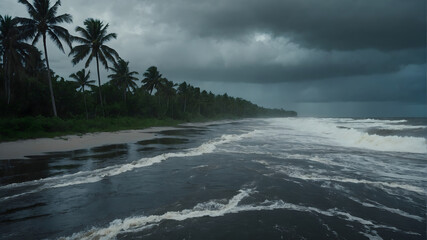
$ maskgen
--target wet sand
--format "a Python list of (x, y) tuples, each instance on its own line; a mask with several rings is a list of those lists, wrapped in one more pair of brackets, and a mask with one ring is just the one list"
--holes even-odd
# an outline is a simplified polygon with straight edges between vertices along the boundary
[(152, 139), (155, 138), (157, 132), (178, 129), (175, 127), (153, 127), (151, 128), (136, 130), (128, 130), (113, 132), (108, 132), (90, 133), (82, 135), (70, 135), (52, 138), (42, 138), (0, 143), (0, 160), (17, 159), (25, 159), (29, 156), (42, 155), (51, 152), (71, 151), (72, 150), (85, 149), (110, 144), (118, 144), (131, 143), (139, 141)]

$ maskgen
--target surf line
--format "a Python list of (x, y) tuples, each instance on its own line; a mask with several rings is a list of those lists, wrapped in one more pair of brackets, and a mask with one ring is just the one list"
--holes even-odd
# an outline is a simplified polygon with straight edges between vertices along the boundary
[(35, 180), (21, 183), (14, 183), (0, 187), (0, 190), (7, 189), (31, 186), (42, 184), (42, 185), (30, 191), (0, 198), (0, 202), (3, 201), (12, 199), (47, 189), (64, 187), (81, 184), (93, 183), (98, 182), (108, 177), (114, 176), (139, 168), (147, 167), (164, 161), (170, 158), (192, 157), (214, 152), (217, 146), (223, 144), (238, 141), (250, 136), (253, 135), (254, 131), (250, 132), (238, 135), (239, 134), (223, 135), (220, 137), (202, 144), (198, 147), (188, 149), (182, 152), (170, 153), (165, 153), (149, 158), (144, 158), (125, 164), (111, 166), (90, 171), (83, 171), (72, 174)]
[(272, 201), (266, 200), (256, 205), (255, 204), (239, 205), (241, 201), (257, 191), (253, 189), (242, 189), (226, 203), (220, 200), (212, 200), (198, 204), (191, 209), (186, 209), (179, 211), (173, 211), (167, 212), (161, 215), (139, 216), (135, 216), (122, 219), (117, 219), (113, 221), (106, 228), (99, 228), (93, 227), (89, 230), (75, 233), (70, 236), (58, 238), (62, 240), (87, 239), (114, 239), (120, 234), (134, 232), (139, 232), (160, 224), (166, 220), (182, 221), (193, 218), (214, 217), (220, 217), (229, 214), (234, 214), (242, 212), (255, 211), (290, 210), (289, 211), (307, 212), (313, 214), (318, 214), (330, 217), (336, 217), (342, 220), (362, 224), (367, 232), (374, 232), (374, 229), (387, 229), (393, 231), (403, 232), (412, 235), (419, 235), (418, 233), (410, 232), (405, 232), (394, 227), (375, 224), (373, 221), (354, 216), (348, 213), (334, 209), (322, 210), (317, 208), (287, 203), (281, 200)]

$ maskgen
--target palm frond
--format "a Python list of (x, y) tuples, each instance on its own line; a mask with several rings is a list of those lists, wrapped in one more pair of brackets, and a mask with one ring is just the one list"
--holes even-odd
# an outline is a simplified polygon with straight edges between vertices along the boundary
[(60, 39), (64, 40), (66, 42), (70, 49), (72, 49), (72, 45), (71, 44), (72, 40), (71, 36), (68, 31), (68, 30), (62, 27), (55, 25), (51, 25), (50, 28), (51, 31)]
[(91, 37), (87, 30), (79, 26), (75, 28), (76, 33), (77, 32), (80, 32), (83, 36), (83, 38), (81, 38), (87, 40), (91, 39)]
[(101, 42), (104, 43), (105, 43), (113, 39), (116, 39), (117, 38), (117, 34), (115, 33), (110, 33), (106, 35), (101, 38)]
[[(89, 56), (85, 64), (86, 69), (88, 66), (89, 68), (89, 66), (91, 62), (95, 56), (93, 53), (93, 51)], [(90, 50), (91, 49), (87, 50), (90, 51)]]
[(81, 37), (70, 35), (71, 42), (72, 41), (74, 41), (85, 44), (91, 44), (89, 43), (91, 42), (86, 39)]
[(63, 22), (68, 23), (72, 23), (73, 19), (72, 21), (72, 16), (69, 14), (62, 14), (62, 15), (54, 17), (50, 22), (52, 24), (65, 23)]
[(57, 35), (50, 29), (47, 30), (48, 34), (57, 47), (64, 53), (65, 53), (65, 51), (61, 42)]
[[(113, 62), (113, 64), (116, 64), (116, 60), (114, 56), (110, 53), (112, 51), (106, 50), (108, 47), (104, 45), (102, 45), (101, 48), (102, 53), (104, 54), (109, 61)], [(116, 54), (116, 58), (120, 58), (117, 53), (116, 51), (117, 56)]]
[(37, 11), (34, 7), (34, 6), (30, 4), (27, 0), (18, 0), (18, 2), (24, 4), (26, 6), (27, 10), (30, 15), (30, 16), (34, 18), (36, 15), (37, 17)]
[(107, 70), (109, 69), (108, 62), (106, 58), (102, 52), (101, 51), (99, 52), (98, 53), (99, 60), (102, 64)]
[[(54, 5), (48, 9), (48, 11), (46, 15), (50, 17), (53, 16), (55, 16), (57, 13), (58, 8), (61, 4), (60, 0), (57, 0), (55, 4), (54, 2)], [(52, 22), (50, 22), (54, 24), (56, 23)]]
[(38, 31), (34, 38), (32, 42), (32, 45), (35, 45), (39, 40), (41, 36), (41, 33), (39, 32)]
[(73, 64), (75, 65), (85, 58), (87, 56), (90, 54), (90, 47), (86, 45), (81, 45), (73, 47), (69, 55), (69, 56), (74, 55), (72, 61)]

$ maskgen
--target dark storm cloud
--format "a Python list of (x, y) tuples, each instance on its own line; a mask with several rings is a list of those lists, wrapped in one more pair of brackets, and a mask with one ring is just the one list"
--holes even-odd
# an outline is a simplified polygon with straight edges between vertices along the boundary
[(425, 47), (425, 35), (426, 24), (425, 17), (426, 2), (422, 0), (328, 0), (324, 1), (314, 0), (289, 0), (285, 1), (269, 0), (240, 0), (200, 1), (182, 0), (180, 1), (167, 1), (166, 3), (157, 5), (156, 11), (160, 12), (158, 21), (166, 20), (177, 24), (181, 28), (188, 30), (197, 35), (219, 38), (237, 37), (255, 31), (264, 31), (276, 35), (289, 37), (294, 42), (304, 47), (311, 48), (349, 50), (371, 48), (385, 50), (392, 50)]
[[(248, 45), (249, 39), (257, 34), (264, 34), (270, 38), (264, 44), (272, 45), (284, 38), (298, 47), (302, 55), (309, 55), (296, 64), (285, 64), (273, 60), (289, 54), (289, 49), (285, 46), (270, 48), (252, 44), (251, 49), (260, 49), (260, 51), (274, 51), (265, 58), (262, 52), (253, 52), (260, 55), (258, 61), (249, 62), (243, 61), (248, 57), (243, 53), (249, 50), (243, 48), (240, 52), (234, 51), (233, 54), (242, 54), (242, 59), (235, 59), (234, 67), (224, 67), (228, 52), (206, 66), (192, 65), (184, 68), (180, 67), (173, 73), (199, 80), (220, 81), (271, 82), (325, 79), (333, 77), (364, 76), (374, 74), (398, 72), (401, 68), (408, 65), (425, 63), (425, 31), (426, 27), (425, 14), (425, 1), (421, 0), (406, 1), (398, 0), (357, 1), (349, 0), (330, 0), (326, 1), (310, 0), (295, 0), (281, 1), (273, 0), (257, 1), (253, 0), (217, 1), (196, 1), (182, 0), (180, 1), (159, 1), (152, 5), (153, 18), (156, 22), (170, 25), (195, 38), (214, 39), (219, 42), (236, 41), (243, 45)], [(206, 46), (196, 47), (192, 50), (205, 54), (216, 54), (212, 51), (206, 51)], [(179, 58), (183, 55), (175, 54)]]
[(379, 52), (365, 51), (348, 53), (322, 54), (318, 55), (314, 54), (310, 59), (305, 60), (302, 64), (294, 65), (285, 65), (277, 63), (270, 63), (266, 65), (263, 62), (231, 67), (225, 67), (221, 64), (209, 66), (205, 68), (199, 66), (194, 68), (189, 67), (187, 72), (182, 72), (180, 68), (176, 69), (170, 69), (170, 74), (184, 79), (190, 71), (192, 79), (202, 79), (210, 81), (241, 82), (257, 82), (264, 83), (285, 82), (300, 81), (305, 80), (316, 81), (324, 79), (349, 77), (352, 76), (367, 76), (375, 74), (384, 74), (392, 72), (397, 72), (409, 64), (422, 64), (425, 60), (424, 50), (412, 50), (410, 51), (393, 52), (392, 54), (386, 54)]

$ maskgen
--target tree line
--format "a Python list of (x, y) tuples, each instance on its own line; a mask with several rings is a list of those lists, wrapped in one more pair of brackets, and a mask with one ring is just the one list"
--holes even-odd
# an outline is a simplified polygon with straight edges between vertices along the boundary
[[(3, 89), (1, 93), (3, 100), (0, 104), (1, 116), (33, 116), (42, 115), (68, 118), (73, 117), (80, 117), (91, 118), (101, 116), (129, 116), (186, 119), (197, 117), (244, 117), (267, 116), (295, 116), (296, 112), (279, 109), (269, 109), (258, 106), (244, 99), (231, 97), (226, 94), (216, 95), (184, 82), (178, 85), (164, 77), (155, 66), (151, 66), (142, 75), (142, 79), (138, 78), (139, 73), (131, 70), (129, 66), (129, 62), (122, 59), (116, 50), (108, 46), (108, 42), (117, 38), (117, 34), (108, 32), (109, 25), (97, 19), (89, 18), (84, 21), (83, 25), (75, 28), (77, 35), (72, 35), (60, 24), (67, 23), (72, 23), (72, 16), (68, 14), (57, 14), (62, 2), (58, 0), (52, 4), (49, 0), (34, 0), (32, 4), (26, 0), (17, 0), (26, 7), (29, 14), (29, 18), (22, 17), (0, 16), (0, 77), (3, 83)], [(50, 67), (48, 50), (46, 42), (48, 38), (65, 54), (64, 44), (70, 49), (69, 56), (74, 65), (84, 61), (85, 68), (71, 74), (67, 80), (55, 74)], [(100, 70), (111, 70), (107, 83), (101, 84)], [(92, 72), (85, 70), (92, 64), (96, 64), (96, 80), (92, 80)], [(43, 44), (42, 52), (34, 46), (40, 40)], [(140, 80), (141, 86), (137, 84)]]

